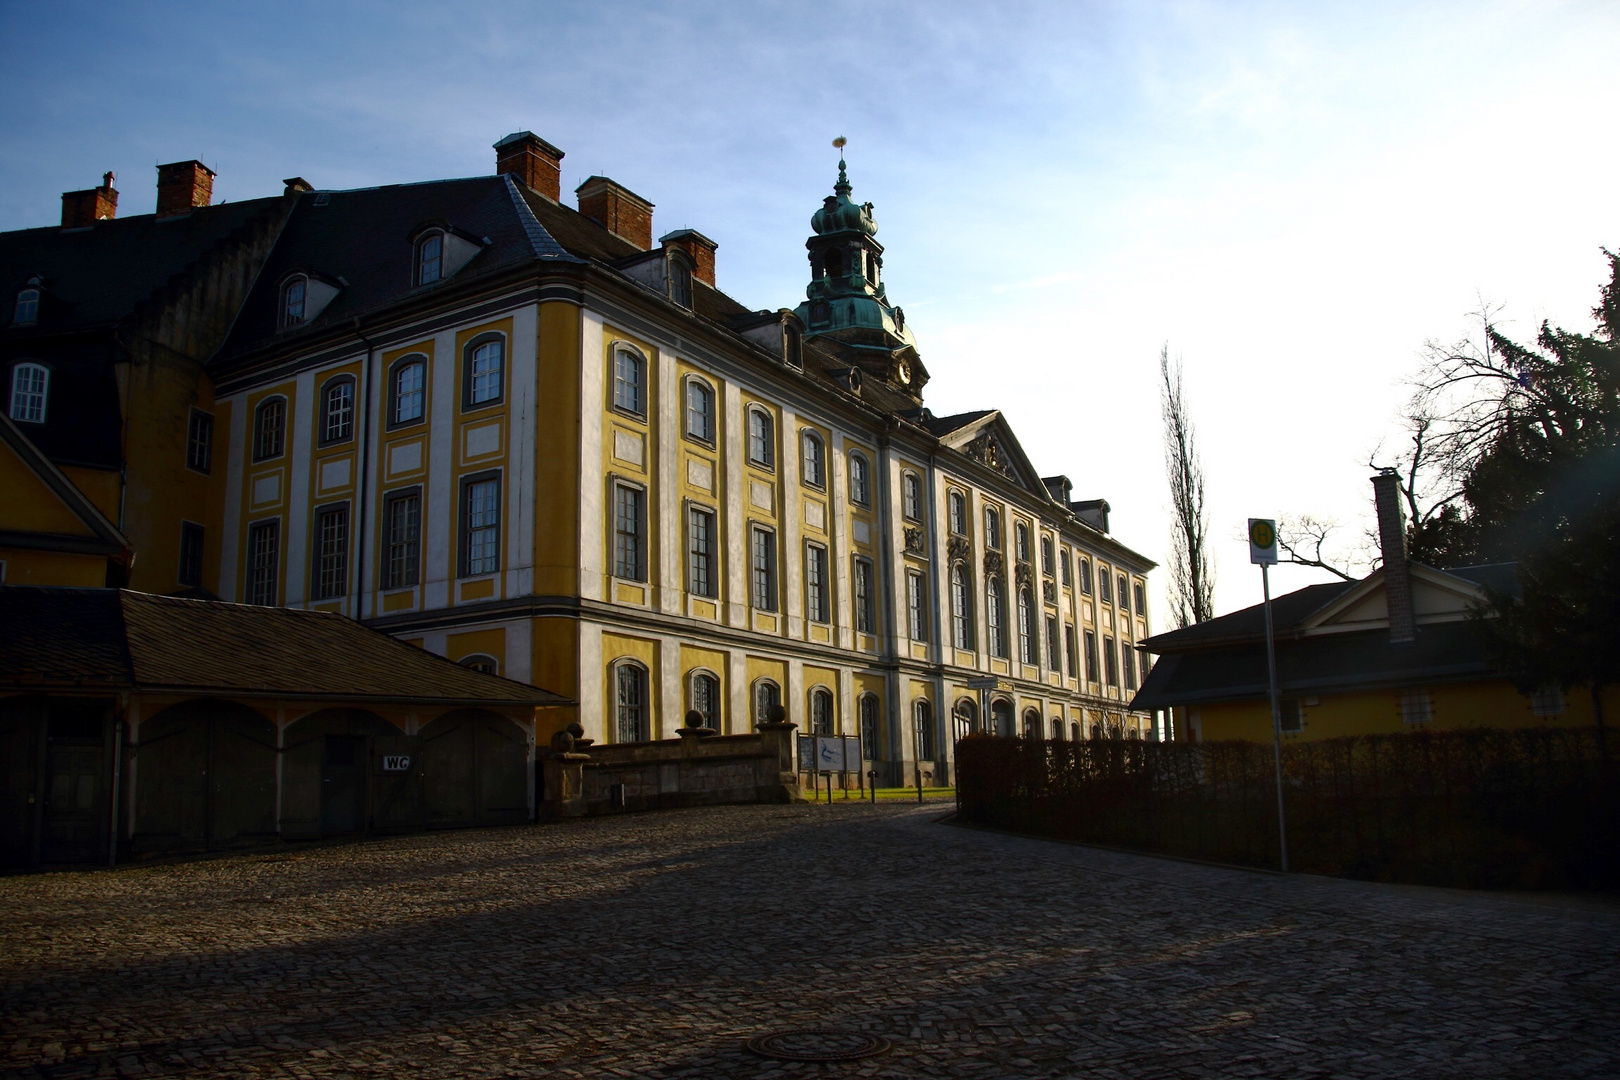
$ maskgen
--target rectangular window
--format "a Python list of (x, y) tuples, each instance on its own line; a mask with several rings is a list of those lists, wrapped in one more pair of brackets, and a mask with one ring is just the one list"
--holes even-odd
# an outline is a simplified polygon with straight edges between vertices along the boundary
[(1108, 571), (1100, 568), (1098, 575), (1099, 596), (1104, 603), (1112, 603), (1114, 598), (1112, 592), (1112, 579)]
[(1042, 537), (1040, 543), (1042, 574), (1050, 578), (1054, 573), (1053, 541), (1048, 537)]
[(419, 489), (388, 496), (385, 505), (385, 589), (395, 589), (413, 586), (418, 583), (420, 542), (421, 498)]
[(191, 410), (187, 440), (186, 467), (205, 474), (211, 472), (211, 462), (213, 427), (213, 416), (200, 411)]
[(1297, 699), (1282, 699), (1279, 703), (1279, 724), (1281, 731), (1291, 733), (1301, 732), (1303, 728), (1303, 720), (1301, 702)]
[(1145, 591), (1143, 583), (1135, 583), (1133, 587), (1134, 597), (1134, 609), (1137, 615), (1142, 616), (1146, 614), (1145, 607)]
[(1432, 718), (1432, 700), (1427, 692), (1418, 690), (1404, 692), (1400, 695), (1399, 704), (1401, 719), (1408, 724), (1428, 723)]
[(853, 569), (854, 603), (856, 628), (858, 632), (869, 634), (874, 633), (876, 621), (875, 616), (874, 565), (872, 561), (858, 556), (854, 561)]
[(1089, 595), (1093, 592), (1092, 573), (1091, 563), (1085, 558), (1080, 558), (1079, 563), (1080, 587), (1083, 594)]
[(1130, 601), (1128, 579), (1126, 575), (1120, 574), (1117, 579), (1118, 583), (1118, 598), (1120, 607), (1122, 611), (1130, 611)]
[(1106, 683), (1110, 686), (1119, 686), (1118, 658), (1113, 637), (1105, 636), (1103, 640), (1103, 655)]
[(495, 573), (499, 568), (500, 542), (501, 492), (499, 475), (480, 476), (463, 480), (462, 521), (462, 576), (472, 576)]
[(806, 613), (809, 620), (818, 623), (830, 622), (827, 577), (828, 558), (826, 548), (812, 544), (807, 546), (805, 567), (806, 587)]
[(777, 610), (777, 584), (775, 534), (772, 530), (756, 527), (751, 530), (751, 562), (753, 605), (757, 610), (773, 612)]
[(347, 595), (347, 562), (349, 535), (349, 508), (346, 504), (317, 509), (315, 534), (316, 552), (314, 592), (315, 599), (329, 599)]
[(643, 372), (642, 362), (638, 356), (624, 349), (615, 351), (614, 374), (614, 407), (639, 416), (643, 414), (642, 386)]
[(278, 593), (279, 551), (279, 520), (273, 519), (253, 524), (249, 529), (246, 595), (247, 604), (275, 605)]
[(1135, 690), (1137, 686), (1135, 659), (1135, 652), (1128, 641), (1122, 640), (1120, 644), (1121, 657), (1124, 670), (1125, 687), (1130, 690)]
[(929, 640), (927, 629), (928, 604), (927, 600), (926, 577), (920, 572), (908, 570), (907, 587), (910, 637), (913, 641), (922, 642)]
[(1567, 708), (1562, 688), (1556, 684), (1550, 684), (1535, 691), (1532, 697), (1532, 713), (1538, 717), (1549, 717), (1563, 714)]
[(1066, 587), (1070, 587), (1072, 583), (1071, 576), (1071, 556), (1068, 548), (1063, 548), (1060, 553), (1060, 573), (1062, 585)]
[(614, 511), (614, 575), (625, 580), (642, 581), (646, 579), (645, 537), (645, 492), (639, 488), (624, 484), (615, 484), (613, 501)]
[(178, 581), (180, 585), (190, 587), (200, 587), (202, 583), (205, 536), (204, 526), (190, 522), (182, 522)]
[(688, 552), (688, 591), (695, 595), (706, 597), (716, 597), (714, 566), (714, 538), (715, 514), (707, 509), (692, 506), (688, 512), (687, 548)]
[(1065, 656), (1066, 660), (1065, 674), (1070, 677), (1075, 677), (1078, 673), (1076, 651), (1075, 631), (1073, 625), (1065, 624), (1064, 631)]
[(1058, 622), (1055, 617), (1048, 616), (1046, 620), (1047, 662), (1050, 671), (1060, 671), (1062, 662), (1059, 650), (1059, 641)]
[(321, 442), (327, 444), (344, 441), (352, 437), (354, 409), (354, 383), (346, 378), (328, 384), (323, 394), (322, 405), (324, 416), (322, 427)]
[(1098, 655), (1096, 633), (1087, 629), (1084, 634), (1086, 677), (1089, 682), (1098, 682)]

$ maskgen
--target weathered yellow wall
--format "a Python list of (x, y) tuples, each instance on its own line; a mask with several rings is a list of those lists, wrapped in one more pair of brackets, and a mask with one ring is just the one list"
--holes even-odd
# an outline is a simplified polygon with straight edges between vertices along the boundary
[[(579, 699), (579, 625), (576, 620), (561, 618), (539, 618), (531, 620), (531, 683), (575, 701)], [(541, 714), (545, 723), (551, 724), (551, 731), (559, 730), (581, 718), (578, 705), (547, 710)]]
[(65, 465), (58, 465), (61, 471), (114, 525), (118, 523), (120, 480), (117, 470)]
[(0, 488), (5, 494), (0, 500), (0, 529), (89, 537), (94, 535), (79, 517), (7, 443), (0, 442)]
[(506, 655), (506, 630), (498, 627), (481, 630), (449, 634), (446, 638), (446, 658), (458, 662), (469, 656), (481, 654), (493, 657), (499, 664), (498, 674), (506, 675), (508, 663)]
[[(575, 305), (555, 302), (539, 304), (537, 344), (537, 394), (535, 424), (535, 590), (539, 595), (578, 595), (581, 401), (580, 392), (581, 310)], [(543, 682), (542, 686), (564, 693), (562, 689)]]
[(87, 555), (0, 547), (0, 560), (5, 563), (4, 584), (20, 585), (80, 587), (103, 587), (107, 582), (107, 558), (97, 555)]

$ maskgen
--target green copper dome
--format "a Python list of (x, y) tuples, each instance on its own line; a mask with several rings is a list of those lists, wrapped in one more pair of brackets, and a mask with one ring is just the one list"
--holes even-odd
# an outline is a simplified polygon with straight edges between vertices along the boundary
[(834, 195), (826, 196), (822, 207), (812, 217), (811, 224), (815, 234), (822, 235), (858, 231), (867, 236), (875, 235), (878, 228), (872, 213), (873, 207), (871, 203), (856, 205), (849, 197), (852, 187), (848, 179), (845, 161), (841, 158), (839, 162), (839, 173)]

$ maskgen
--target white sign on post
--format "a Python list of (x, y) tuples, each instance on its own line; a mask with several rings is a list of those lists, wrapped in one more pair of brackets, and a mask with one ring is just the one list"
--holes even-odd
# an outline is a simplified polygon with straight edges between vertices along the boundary
[(1251, 563), (1264, 566), (1276, 565), (1278, 561), (1277, 533), (1275, 521), (1270, 519), (1252, 519), (1247, 520)]
[(846, 770), (844, 738), (836, 736), (817, 736), (815, 740), (816, 750), (816, 770), (822, 772), (840, 772)]

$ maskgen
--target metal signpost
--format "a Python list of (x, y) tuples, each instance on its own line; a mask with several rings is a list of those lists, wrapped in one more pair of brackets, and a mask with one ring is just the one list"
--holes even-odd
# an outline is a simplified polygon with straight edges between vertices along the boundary
[(1278, 562), (1277, 536), (1275, 521), (1268, 519), (1248, 519), (1248, 532), (1251, 563), (1260, 565), (1262, 573), (1269, 693), (1274, 740), (1274, 759), (1281, 870), (1286, 873), (1289, 869), (1281, 759), (1280, 701), (1275, 653), (1272, 607), (1269, 589), (1269, 566)]

